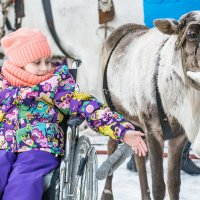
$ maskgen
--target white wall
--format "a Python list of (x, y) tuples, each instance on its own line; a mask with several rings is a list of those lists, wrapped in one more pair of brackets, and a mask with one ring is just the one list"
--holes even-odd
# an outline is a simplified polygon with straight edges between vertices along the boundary
[[(55, 26), (57, 32), (60, 40), (66, 50), (72, 53), (76, 57), (82, 60), (83, 65), (79, 68), (78, 79), (77, 81), (82, 91), (88, 92), (101, 99), (101, 92), (100, 90), (101, 86), (99, 81), (100, 73), (99, 64), (101, 48), (104, 37), (104, 29), (98, 29), (100, 26), (98, 22), (98, 7), (97, 0), (55, 0), (51, 0), (53, 14)], [(114, 20), (107, 25), (116, 28), (123, 24), (132, 22), (133, 23), (143, 23), (143, 9), (142, 0), (113, 0), (116, 14)], [(61, 53), (52, 38), (47, 26), (42, 5), (40, 0), (25, 0), (25, 16), (23, 20), (22, 26), (32, 27), (41, 29), (47, 36), (53, 51), (53, 55), (60, 55)], [(14, 22), (13, 15), (14, 12), (12, 8), (9, 15), (10, 21)], [(2, 20), (1, 15), (0, 20)]]

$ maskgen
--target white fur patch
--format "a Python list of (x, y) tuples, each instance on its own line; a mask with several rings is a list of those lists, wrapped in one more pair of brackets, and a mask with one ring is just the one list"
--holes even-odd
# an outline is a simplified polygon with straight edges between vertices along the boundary
[(112, 196), (112, 191), (107, 189), (104, 189), (103, 192), (107, 194), (111, 194)]
[(200, 83), (200, 72), (196, 72), (188, 71), (187, 73), (188, 77), (189, 77), (195, 81), (199, 83)]

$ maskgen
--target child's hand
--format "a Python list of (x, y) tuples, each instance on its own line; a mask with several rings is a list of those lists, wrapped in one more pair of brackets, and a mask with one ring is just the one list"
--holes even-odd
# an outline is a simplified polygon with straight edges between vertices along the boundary
[(124, 136), (124, 143), (125, 143), (134, 148), (135, 154), (137, 154), (139, 156), (145, 156), (147, 152), (147, 147), (143, 139), (142, 140), (142, 136), (144, 136), (144, 133), (143, 133), (139, 131), (130, 130), (126, 132)]

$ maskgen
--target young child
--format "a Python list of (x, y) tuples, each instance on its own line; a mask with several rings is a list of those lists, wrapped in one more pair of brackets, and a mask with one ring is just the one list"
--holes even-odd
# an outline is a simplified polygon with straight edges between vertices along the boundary
[(147, 149), (145, 144), (141, 137), (143, 133), (134, 130), (134, 126), (126, 121), (122, 115), (112, 111), (92, 96), (75, 90), (75, 82), (70, 74), (66, 65), (52, 69), (50, 61), (51, 51), (46, 38), (38, 29), (21, 28), (16, 31), (7, 35), (1, 39), (1, 44), (8, 59), (3, 64), (0, 77), (0, 199), (7, 200), (41, 200), (43, 191), (43, 176), (48, 173), (59, 165), (59, 155), (63, 156), (64, 141), (63, 132), (59, 125), (63, 119), (63, 115), (80, 114), (84, 117), (91, 128), (96, 131), (109, 136), (119, 143), (123, 142), (134, 148), (136, 153), (140, 156), (145, 156)]

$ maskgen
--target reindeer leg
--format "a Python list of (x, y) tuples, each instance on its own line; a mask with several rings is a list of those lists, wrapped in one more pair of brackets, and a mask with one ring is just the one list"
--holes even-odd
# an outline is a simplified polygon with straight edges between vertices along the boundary
[(150, 162), (152, 174), (152, 189), (154, 200), (163, 200), (165, 196), (165, 186), (163, 170), (163, 147), (164, 143), (161, 138), (160, 135), (156, 135), (152, 134), (152, 130), (156, 130), (154, 129), (150, 129), (146, 131), (148, 132), (148, 133), (147, 137), (149, 153), (150, 158)]
[(148, 200), (152, 199), (150, 197), (150, 191), (149, 189), (147, 177), (146, 166), (145, 158), (144, 157), (140, 157), (136, 155), (135, 154), (135, 158), (137, 169), (139, 176), (140, 182), (141, 192), (142, 200)]
[(165, 192), (166, 188), (164, 180), (163, 165), (163, 150), (164, 142), (161, 129), (160, 122), (157, 115), (157, 108), (154, 106), (150, 106), (149, 109), (148, 115), (144, 113), (143, 114), (142, 116), (144, 121), (144, 129), (146, 134), (146, 138), (148, 146), (148, 154), (149, 152), (152, 179), (152, 187), (153, 199), (156, 200), (163, 200), (165, 196)]
[[(112, 188), (112, 184), (113, 174), (112, 176), (108, 176), (106, 179), (106, 180), (103, 192), (101, 198), (101, 200), (111, 200), (115, 199), (113, 197)], [(117, 149), (118, 145), (114, 140), (110, 139), (109, 138), (108, 145), (108, 155), (110, 155)]]
[(168, 181), (167, 186), (168, 184), (168, 190), (170, 198), (170, 200), (179, 200), (180, 187), (181, 183), (180, 172), (181, 166), (181, 162), (182, 152), (187, 139), (184, 133), (170, 140), (168, 146)]

